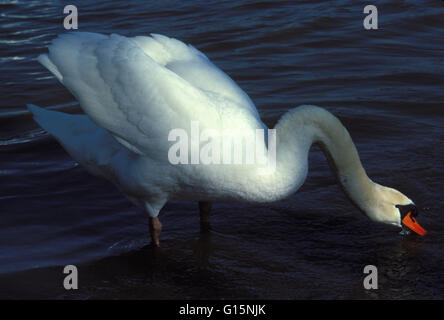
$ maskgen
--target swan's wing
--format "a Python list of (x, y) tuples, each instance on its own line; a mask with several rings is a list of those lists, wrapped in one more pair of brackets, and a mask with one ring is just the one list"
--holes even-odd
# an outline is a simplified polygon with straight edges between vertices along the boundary
[(163, 156), (169, 145), (167, 140), (170, 130), (177, 128), (190, 129), (192, 119), (199, 122), (200, 126), (219, 130), (224, 127), (261, 127), (260, 121), (244, 108), (239, 108), (239, 104), (216, 93), (210, 93), (196, 87), (177, 74), (158, 63), (143, 51), (136, 41), (117, 35), (108, 36), (91, 33), (69, 33), (54, 40), (49, 48), (49, 54), (40, 56), (39, 61), (49, 69), (76, 97), (84, 110), (94, 122), (108, 130), (122, 143), (134, 151), (155, 157)]
[(143, 50), (149, 56), (159, 64), (172, 71), (180, 76), (194, 86), (203, 90), (212, 92), (231, 100), (235, 101), (240, 107), (246, 109), (259, 118), (257, 110), (250, 98), (228, 75), (216, 66), (201, 52), (191, 45), (188, 45), (176, 39), (157, 34), (151, 34), (151, 37), (139, 36), (132, 38)]

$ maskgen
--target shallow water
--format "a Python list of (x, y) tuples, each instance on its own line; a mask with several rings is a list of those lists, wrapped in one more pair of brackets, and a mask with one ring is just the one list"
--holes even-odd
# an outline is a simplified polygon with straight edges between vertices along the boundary
[[(362, 27), (364, 2), (358, 1), (269, 1), (205, 1), (116, 1), (98, 4), (92, 1), (78, 1), (80, 30), (121, 34), (129, 36), (151, 33), (165, 34), (193, 44), (233, 78), (252, 98), (266, 124), (272, 127), (287, 109), (302, 104), (315, 104), (326, 108), (338, 116), (350, 131), (369, 175), (374, 181), (397, 188), (415, 200), (420, 210), (419, 220), (429, 233), (426, 237), (400, 236), (397, 229), (372, 223), (355, 208), (342, 193), (320, 150), (312, 148), (308, 180), (301, 189), (286, 200), (270, 204), (214, 203), (212, 215), (213, 230), (207, 235), (199, 232), (197, 204), (192, 202), (169, 202), (161, 214), (163, 229), (161, 251), (148, 247), (148, 221), (142, 210), (131, 205), (111, 184), (90, 175), (73, 161), (54, 139), (36, 125), (25, 111), (25, 103), (56, 107), (69, 112), (80, 112), (74, 98), (34, 58), (45, 51), (49, 41), (64, 31), (62, 26), (64, 1), (0, 1), (1, 83), (0, 126), (0, 298), (105, 298), (328, 299), (350, 298), (379, 299), (444, 298), (443, 233), (444, 122), (443, 58), (444, 52), (443, 1), (407, 1), (378, 5), (380, 30), (367, 31)], [(74, 264), (79, 268), (80, 289), (74, 292), (62, 289), (63, 265)], [(379, 290), (368, 291), (363, 288), (363, 267), (369, 264), (378, 266)]]

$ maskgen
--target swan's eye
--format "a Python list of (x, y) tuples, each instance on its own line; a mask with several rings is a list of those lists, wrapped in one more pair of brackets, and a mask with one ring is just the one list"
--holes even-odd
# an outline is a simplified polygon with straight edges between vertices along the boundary
[(396, 209), (397, 207), (401, 215), (401, 220), (410, 212), (411, 212), (411, 216), (415, 217), (418, 215), (418, 211), (417, 207), (413, 204), (410, 204), (406, 205), (396, 205)]

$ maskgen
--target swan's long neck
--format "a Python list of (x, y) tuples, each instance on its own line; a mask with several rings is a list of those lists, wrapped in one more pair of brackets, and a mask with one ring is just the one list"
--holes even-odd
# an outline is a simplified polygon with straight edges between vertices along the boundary
[(304, 182), (308, 168), (308, 153), (312, 143), (319, 143), (344, 190), (354, 203), (363, 210), (368, 207), (374, 184), (368, 177), (362, 165), (356, 148), (347, 130), (336, 117), (324, 109), (313, 106), (302, 106), (291, 110), (281, 118), (276, 127), (277, 141), (277, 162), (276, 171), (281, 178), (284, 176), (288, 184), (297, 189)]

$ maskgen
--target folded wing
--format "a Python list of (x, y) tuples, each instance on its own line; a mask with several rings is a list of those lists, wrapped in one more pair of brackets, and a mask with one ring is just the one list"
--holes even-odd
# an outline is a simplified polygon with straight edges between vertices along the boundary
[(128, 38), (114, 34), (109, 36), (92, 33), (70, 33), (57, 37), (50, 46), (48, 55), (39, 56), (39, 61), (44, 65), (70, 90), (80, 103), (82, 108), (95, 123), (106, 129), (121, 143), (134, 152), (153, 157), (165, 156), (168, 146), (168, 133), (175, 128), (189, 129), (191, 121), (199, 121), (200, 127), (219, 130), (231, 127), (246, 129), (244, 127), (263, 128), (256, 110), (248, 96), (225, 74), (217, 68), (199, 51), (176, 40), (161, 36)]

